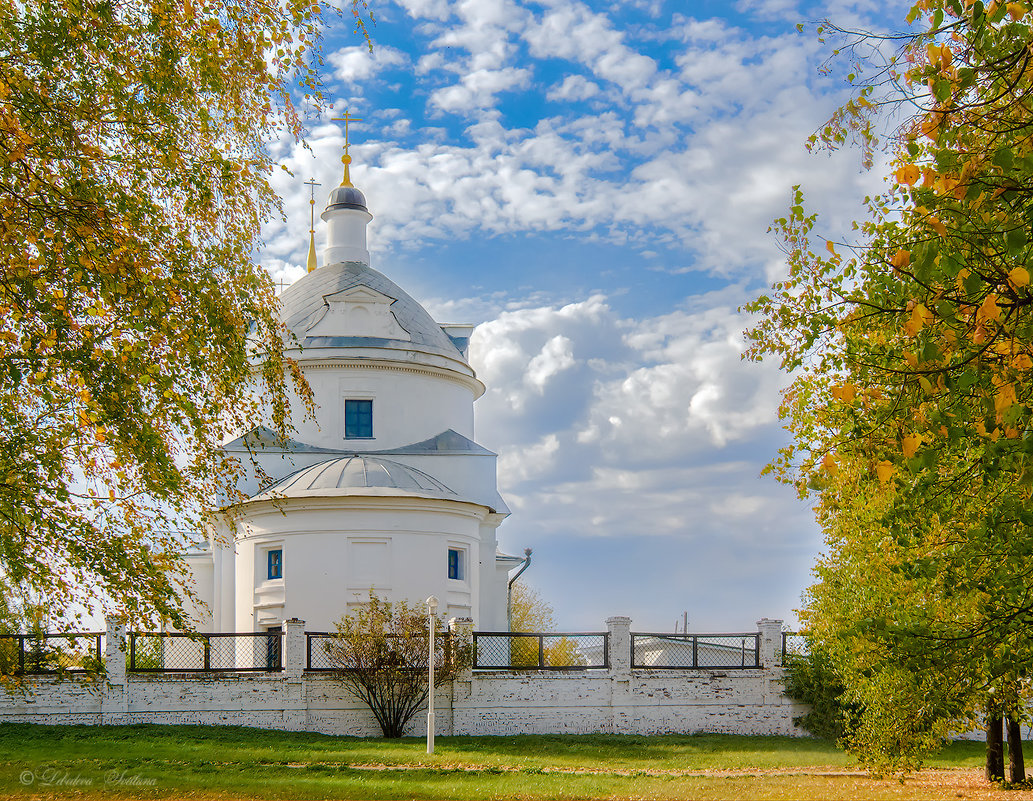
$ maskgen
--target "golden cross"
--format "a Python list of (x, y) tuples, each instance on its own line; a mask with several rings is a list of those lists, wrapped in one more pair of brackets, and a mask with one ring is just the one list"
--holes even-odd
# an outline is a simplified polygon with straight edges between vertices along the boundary
[(310, 233), (314, 233), (314, 207), (315, 203), (314, 198), (314, 190), (316, 186), (320, 186), (321, 184), (314, 181), (314, 178), (310, 178), (310, 180), (303, 183), (310, 186)]
[(331, 121), (341, 121), (345, 123), (345, 149), (347, 153), (350, 144), (349, 139), (349, 122), (362, 121), (362, 118), (358, 118), (351, 116), (349, 112), (346, 110), (343, 117), (339, 118), (331, 118)]
[(344, 177), (342, 183), (343, 186), (351, 186), (349, 166), (351, 159), (349, 152), (350, 145), (349, 130), (349, 122), (362, 121), (362, 118), (358, 118), (354, 117), (346, 110), (343, 117), (339, 118), (331, 118), (331, 121), (341, 121), (345, 123), (345, 142), (344, 146), (345, 152), (341, 159), (344, 164)]

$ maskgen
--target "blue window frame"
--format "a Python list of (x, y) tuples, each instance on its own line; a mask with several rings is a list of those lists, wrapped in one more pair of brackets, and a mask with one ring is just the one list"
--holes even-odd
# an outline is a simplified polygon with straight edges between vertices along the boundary
[(278, 579), (282, 578), (282, 549), (276, 549), (267, 551), (267, 564), (268, 568), (267, 575), (267, 579)]
[(448, 579), (463, 580), (464, 576), (463, 554), (462, 550), (450, 548), (448, 551)]
[(346, 399), (345, 404), (345, 438), (373, 438), (372, 400), (364, 400)]

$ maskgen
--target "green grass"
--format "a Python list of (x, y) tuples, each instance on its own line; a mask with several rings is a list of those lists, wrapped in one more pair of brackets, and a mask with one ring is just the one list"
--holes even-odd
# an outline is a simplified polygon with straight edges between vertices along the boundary
[[(900, 782), (871, 780), (861, 776), (852, 759), (829, 744), (809, 739), (704, 735), (655, 737), (606, 735), (437, 738), (435, 755), (427, 756), (423, 739), (391, 741), (224, 727), (150, 726), (46, 726), (0, 723), (0, 797), (277, 798), (289, 799), (502, 798), (778, 798), (811, 797), (920, 798), (940, 796), (902, 794)], [(980, 743), (956, 743), (929, 763), (938, 768), (979, 768), (984, 756)], [(128, 785), (110, 781), (113, 775), (139, 782)], [(969, 797), (953, 788), (944, 797)], [(32, 782), (24, 785), (19, 777), (31, 774)]]

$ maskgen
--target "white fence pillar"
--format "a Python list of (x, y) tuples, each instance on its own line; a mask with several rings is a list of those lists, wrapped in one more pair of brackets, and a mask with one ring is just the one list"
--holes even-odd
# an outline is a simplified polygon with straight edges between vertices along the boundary
[(127, 649), (126, 622), (122, 619), (107, 618), (106, 623), (106, 636), (104, 660), (106, 675), (108, 683), (114, 685), (124, 685), (126, 678), (128, 654)]
[(283, 665), (285, 674), (288, 679), (297, 679), (301, 677), (307, 666), (307, 645), (305, 631), (305, 621), (293, 617), (285, 622)]
[(615, 616), (607, 619), (608, 637), (608, 654), (611, 676), (616, 679), (630, 679), (631, 667), (631, 618), (624, 616)]
[(105, 680), (100, 683), (100, 700), (101, 720), (103, 724), (123, 724), (128, 722), (128, 697), (127, 674), (128, 646), (126, 630), (126, 623), (124, 619), (108, 618), (106, 623), (105, 651), (104, 656)]
[(292, 617), (284, 623), (284, 633), (282, 641), (283, 678), (286, 683), (287, 692), (284, 707), (284, 723), (287, 730), (301, 731), (307, 728), (307, 715), (305, 695), (305, 670), (307, 666), (307, 638), (305, 634), (305, 621)]
[(782, 666), (782, 629), (783, 621), (764, 618), (756, 622), (760, 636), (760, 666), (765, 668), (778, 667)]

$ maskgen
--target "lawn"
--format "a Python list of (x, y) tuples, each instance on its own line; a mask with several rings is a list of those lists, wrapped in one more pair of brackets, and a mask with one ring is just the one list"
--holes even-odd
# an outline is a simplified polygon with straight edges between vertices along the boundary
[(7, 798), (392, 799), (457, 799), (480, 798), (553, 799), (625, 798), (762, 799), (811, 798), (836, 799), (1033, 798), (1033, 792), (1005, 792), (984, 785), (979, 779), (984, 747), (978, 743), (955, 743), (931, 761), (928, 769), (904, 781), (869, 779), (847, 756), (827, 743), (806, 739), (701, 735), (652, 737), (608, 735), (438, 738), (434, 756), (427, 756), (422, 739), (389, 741), (223, 727), (151, 726), (107, 727), (0, 724), (0, 796)]

